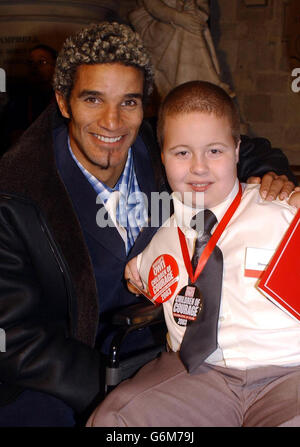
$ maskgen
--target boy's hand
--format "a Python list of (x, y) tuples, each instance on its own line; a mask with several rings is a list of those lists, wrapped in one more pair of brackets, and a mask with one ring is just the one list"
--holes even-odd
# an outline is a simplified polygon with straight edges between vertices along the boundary
[(269, 172), (263, 176), (262, 179), (259, 177), (250, 177), (247, 181), (247, 183), (261, 184), (260, 190), (260, 194), (263, 199), (270, 201), (275, 200), (278, 196), (280, 200), (287, 199), (293, 190), (294, 190), (295, 186), (292, 182), (288, 180), (287, 176), (283, 175), (278, 175), (273, 172)]
[(288, 202), (290, 204), (288, 205), (294, 206), (299, 209), (300, 207), (300, 187), (296, 187), (295, 190), (295, 191), (291, 196)]
[(127, 264), (125, 268), (124, 276), (127, 281), (127, 286), (130, 292), (140, 295), (140, 292), (131, 284), (130, 284), (128, 280), (132, 280), (136, 285), (142, 289), (143, 289), (143, 284), (140, 277), (137, 267), (137, 257), (132, 258)]

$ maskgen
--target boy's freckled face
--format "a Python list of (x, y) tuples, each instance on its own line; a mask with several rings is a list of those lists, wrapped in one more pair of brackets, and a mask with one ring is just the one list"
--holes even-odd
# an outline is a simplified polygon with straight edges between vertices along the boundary
[(196, 195), (204, 192), (204, 206), (210, 208), (222, 202), (231, 191), (237, 178), (237, 167), (239, 146), (235, 145), (228, 118), (224, 116), (219, 118), (212, 114), (197, 112), (166, 116), (164, 128), (164, 141), (162, 153), (162, 160), (164, 164), (169, 184), (172, 190), (180, 193), (189, 192), (193, 193), (193, 205), (197, 204)]

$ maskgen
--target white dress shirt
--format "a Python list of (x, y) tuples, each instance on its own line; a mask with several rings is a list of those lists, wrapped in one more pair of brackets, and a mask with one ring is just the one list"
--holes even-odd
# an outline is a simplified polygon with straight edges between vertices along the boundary
[[(256, 287), (258, 279), (245, 276), (245, 260), (247, 248), (259, 248), (271, 258), (295, 214), (297, 209), (288, 205), (286, 201), (267, 202), (260, 198), (259, 185), (243, 185), (243, 194), (241, 203), (218, 241), (218, 246), (222, 250), (224, 263), (223, 270), (223, 281), (218, 330), (218, 349), (207, 358), (206, 362), (225, 367), (244, 369), (266, 365), (275, 365), (288, 366), (300, 364), (300, 322), (289, 315), (264, 296)], [(188, 284), (188, 277), (182, 256), (177, 227), (179, 225), (186, 238), (191, 259), (194, 245), (197, 236), (197, 232), (183, 224), (182, 213), (189, 212), (178, 199), (174, 196), (174, 215), (161, 227), (145, 250), (138, 257), (138, 266), (143, 283), (147, 286), (149, 272), (154, 259), (163, 254), (169, 254), (176, 259), (179, 270), (179, 281), (172, 297), (163, 304), (166, 322), (168, 327), (168, 341), (172, 351), (178, 351), (186, 328), (178, 325), (173, 316), (172, 309), (174, 298), (182, 288)], [(222, 203), (211, 209), (220, 221), (234, 198), (238, 190), (238, 181), (232, 191)]]

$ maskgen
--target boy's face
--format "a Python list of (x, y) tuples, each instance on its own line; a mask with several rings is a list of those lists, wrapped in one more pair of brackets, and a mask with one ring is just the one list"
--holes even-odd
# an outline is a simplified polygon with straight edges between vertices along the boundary
[(197, 112), (166, 116), (164, 128), (164, 141), (162, 153), (162, 160), (165, 167), (169, 185), (173, 191), (181, 193), (188, 192), (192, 193), (193, 207), (197, 204), (196, 198), (197, 194), (204, 193), (204, 207), (211, 208), (222, 202), (231, 191), (236, 180), (237, 174), (236, 166), (238, 159), (239, 143), (237, 147), (232, 136), (231, 128), (227, 117), (217, 117), (213, 114)]

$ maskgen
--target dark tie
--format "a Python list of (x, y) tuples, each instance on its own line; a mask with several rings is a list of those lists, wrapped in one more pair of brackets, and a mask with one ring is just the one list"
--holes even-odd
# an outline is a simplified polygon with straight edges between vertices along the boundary
[[(213, 251), (195, 284), (203, 296), (203, 306), (201, 312), (193, 322), (187, 326), (182, 342), (180, 350), (180, 357), (189, 372), (194, 373), (202, 363), (217, 347), (217, 334), (221, 292), (222, 288), (223, 260), (223, 256), (221, 250), (216, 246)], [(195, 271), (199, 259), (208, 241), (211, 236), (210, 231), (217, 222), (215, 215), (209, 210), (206, 209), (196, 215), (196, 220), (203, 218), (200, 213), (204, 213), (204, 232), (196, 241), (192, 262), (193, 270)], [(195, 217), (191, 222), (191, 227), (195, 226)]]

